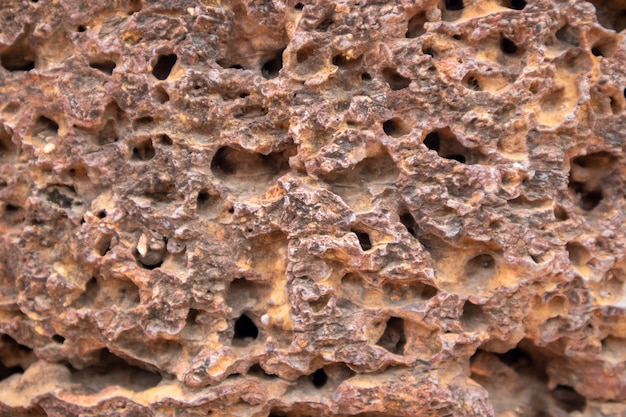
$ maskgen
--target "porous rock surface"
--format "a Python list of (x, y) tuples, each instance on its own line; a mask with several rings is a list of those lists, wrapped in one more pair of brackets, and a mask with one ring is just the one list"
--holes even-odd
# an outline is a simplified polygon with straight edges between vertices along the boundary
[(3, 0), (0, 15), (0, 414), (8, 416), (502, 416), (626, 416), (626, 307), (625, 170), (626, 0), (399, 0), (395, 1), (189, 0)]

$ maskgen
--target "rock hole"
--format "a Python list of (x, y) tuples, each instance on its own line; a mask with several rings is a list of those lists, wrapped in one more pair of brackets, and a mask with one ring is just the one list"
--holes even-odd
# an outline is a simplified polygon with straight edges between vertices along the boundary
[(333, 17), (326, 17), (316, 26), (316, 30), (320, 32), (326, 32), (334, 22), (332, 18)]
[(166, 90), (161, 86), (157, 86), (155, 89), (154, 94), (155, 99), (161, 104), (163, 104), (169, 101), (170, 97)]
[[(534, 365), (532, 356), (520, 348), (516, 347), (504, 353), (500, 354), (496, 354), (499, 361), (511, 368), (519, 372), (524, 370), (531, 369)], [(541, 377), (540, 379), (545, 379)]]
[(190, 308), (187, 315), (186, 320), (186, 325), (188, 326), (192, 326), (197, 324), (197, 319), (198, 315), (200, 312), (200, 310), (192, 308)]
[(601, 45), (594, 45), (591, 50), (592, 54), (595, 56), (604, 56), (604, 54), (601, 48)]
[(304, 6), (304, 4), (300, 2), (296, 4), (295, 3), (294, 9), (299, 10), (303, 10)]
[(424, 34), (426, 31), (424, 24), (428, 21), (427, 20), (425, 13), (423, 11), (411, 17), (408, 22), (407, 30), (405, 34), (406, 38), (416, 38)]
[(97, 139), (97, 145), (102, 146), (109, 144), (117, 142), (119, 139), (115, 121), (109, 120), (102, 129), (98, 132)]
[(496, 263), (494, 257), (488, 254), (481, 254), (471, 259), (466, 263), (464, 273), (465, 279), (468, 285), (471, 285), (478, 288), (486, 286), (496, 273)]
[(90, 67), (98, 70), (108, 75), (112, 75), (113, 71), (116, 67), (116, 63), (113, 61), (109, 60), (105, 60), (103, 61), (98, 61), (90, 62), (89, 65)]
[(527, 3), (525, 0), (503, 0), (501, 3), (502, 6), (511, 9), (518, 10), (522, 10), (526, 7)]
[(258, 299), (265, 297), (269, 288), (266, 283), (253, 281), (248, 280), (244, 278), (238, 278), (230, 282), (224, 298), (225, 302), (232, 310), (234, 314), (238, 314), (245, 309), (257, 307)]
[(17, 146), (12, 142), (11, 135), (3, 125), (0, 125), (0, 160), (6, 157), (17, 156)]
[(448, 10), (455, 11), (464, 9), (464, 1), (462, 0), (445, 0), (445, 8)]
[(235, 322), (234, 330), (233, 343), (238, 342), (248, 343), (253, 340), (257, 339), (259, 331), (257, 327), (250, 317), (243, 313)]
[(288, 151), (278, 152), (273, 152), (267, 155), (252, 152), (239, 148), (226, 146), (218, 149), (211, 163), (211, 169), (216, 177), (227, 180), (230, 179), (234, 182), (240, 183), (241, 181), (254, 182), (267, 182), (288, 169)]
[(56, 334), (52, 336), (52, 340), (56, 343), (58, 344), (62, 344), (65, 342), (65, 338), (62, 336), (58, 334)]
[(163, 380), (160, 374), (132, 365), (125, 360), (110, 352), (108, 348), (104, 348), (101, 352), (97, 364), (80, 370), (71, 370), (71, 383), (78, 384), (87, 389), (88, 393), (96, 393), (108, 388), (113, 384), (134, 392), (141, 392), (157, 386)]
[(279, 377), (276, 375), (267, 373), (259, 363), (255, 363), (252, 367), (250, 367), (247, 373), (249, 375), (255, 376), (257, 377), (275, 379)]
[(368, 233), (352, 229), (351, 232), (354, 233), (357, 237), (360, 245), (363, 251), (367, 251), (371, 249), (372, 249), (372, 245), (369, 234)]
[(580, 35), (578, 29), (568, 24), (566, 24), (558, 30), (555, 35), (558, 40), (564, 43), (569, 44), (573, 46), (579, 46), (579, 41)]
[(474, 73), (470, 72), (470, 73), (466, 74), (462, 81), (462, 84), (467, 88), (474, 91), (481, 91), (482, 89), (480, 83), (478, 79)]
[(511, 55), (513, 55), (517, 53), (519, 49), (517, 45), (512, 41), (506, 37), (502, 37), (500, 44), (501, 51), (506, 54)]
[(140, 301), (139, 289), (135, 283), (130, 280), (113, 279), (105, 280), (99, 277), (92, 277), (85, 285), (85, 291), (77, 301), (80, 306), (88, 306), (96, 309), (105, 308), (110, 308), (114, 306), (121, 309), (130, 309), (135, 308)]
[(427, 134), (423, 141), (424, 145), (430, 150), (436, 151), (439, 156), (446, 159), (454, 160), (461, 163), (477, 163), (483, 155), (481, 153), (467, 148), (461, 144), (455, 134), (448, 127), (440, 129), (437, 129)]
[(403, 356), (406, 343), (405, 326), (403, 318), (394, 317), (390, 317), (386, 323), (384, 332), (376, 343), (376, 345), (380, 346), (387, 350), (391, 353)]
[(428, 133), (423, 141), (424, 145), (430, 150), (435, 150), (438, 154), (440, 150), (440, 136), (438, 131), (433, 131), (429, 133)]
[(152, 73), (157, 80), (166, 80), (169, 76), (171, 72), (173, 67), (177, 61), (177, 54), (169, 54), (167, 55), (159, 55), (157, 62), (153, 68)]
[(352, 63), (357, 61), (360, 57), (355, 59), (356, 58), (350, 58), (346, 55), (342, 53), (341, 53), (334, 56), (333, 57), (331, 61), (333, 65), (340, 67), (348, 66)]
[(391, 68), (384, 68), (383, 71), (383, 76), (385, 80), (389, 85), (391, 89), (395, 91), (400, 90), (406, 88), (410, 85), (411, 80), (405, 77), (398, 73), (395, 69)]
[(326, 373), (324, 369), (320, 368), (313, 373), (311, 379), (314, 386), (319, 389), (325, 386), (327, 382), (328, 378)]
[(97, 211), (96, 216), (100, 219), (104, 219), (107, 215), (107, 211), (104, 209)]
[(561, 221), (565, 221), (569, 219), (569, 216), (566, 210), (562, 206), (558, 205), (556, 205), (553, 210), (554, 210), (554, 216), (556, 220)]
[(583, 413), (586, 407), (586, 398), (574, 390), (572, 387), (564, 385), (559, 385), (550, 393), (557, 406), (568, 413), (577, 412)]
[(83, 203), (75, 199), (76, 195), (76, 191), (74, 187), (70, 185), (53, 185), (48, 187), (45, 192), (47, 201), (48, 201), (64, 209), (69, 209), (73, 206), (78, 206)]
[(102, 257), (106, 255), (110, 250), (111, 247), (112, 235), (103, 234), (98, 237), (98, 238), (95, 243), (95, 244), (94, 248), (97, 254)]
[(415, 219), (410, 212), (406, 211), (400, 214), (400, 222), (404, 225), (408, 232), (413, 238), (418, 239), (418, 235), (419, 227)]
[[(436, 49), (432, 46), (422, 45), (422, 50), (423, 54), (428, 55), (434, 58), (438, 57), (438, 53)], [(429, 71), (434, 72), (436, 72), (436, 67), (432, 66), (429, 69)]]
[(435, 297), (438, 293), (437, 288), (419, 281), (402, 282), (402, 281), (389, 280), (383, 283), (382, 288), (385, 298), (389, 303), (394, 304), (410, 303), (417, 301), (425, 301)]
[(297, 63), (302, 63), (308, 60), (315, 52), (315, 48), (312, 44), (308, 44), (303, 46), (296, 52), (296, 59)]
[(155, 151), (152, 140), (153, 139), (147, 138), (132, 147), (132, 160), (145, 161), (152, 159), (155, 155)]
[[(361, 75), (361, 80), (364, 81), (370, 81), (372, 80), (372, 76), (368, 73), (367, 72), (363, 72)], [(625, 90), (625, 97), (626, 95), (626, 88)]]
[(263, 77), (267, 79), (273, 79), (278, 77), (279, 73), (282, 68), (283, 64), (283, 53), (285, 49), (281, 49), (274, 54), (274, 57), (264, 63), (261, 70)]
[(150, 116), (143, 116), (145, 117), (141, 117), (134, 120), (134, 124), (138, 126), (147, 125), (153, 122), (154, 120), (154, 118)]
[(481, 306), (473, 303), (468, 300), (464, 303), (463, 308), (461, 319), (461, 323), (463, 327), (470, 331), (474, 331), (479, 328), (485, 324), (485, 319), (483, 309)]
[(466, 162), (466, 158), (464, 155), (458, 154), (454, 154), (446, 156), (446, 159), (454, 160), (460, 162), (460, 163), (464, 163)]
[(19, 42), (10, 47), (1, 54), (0, 55), (0, 62), (5, 69), (12, 72), (19, 71), (32, 71), (35, 67), (35, 61), (36, 55), (34, 50), (27, 42)]
[(212, 199), (210, 194), (207, 190), (203, 190), (198, 193), (197, 200), (197, 208), (198, 212), (205, 212), (212, 204)]
[(85, 32), (87, 30), (86, 26), (82, 25), (78, 25), (76, 28), (76, 31), (80, 33)]
[(566, 249), (568, 253), (570, 261), (574, 266), (582, 266), (586, 264), (591, 258), (591, 254), (584, 246), (577, 242), (568, 242), (566, 245)]
[(33, 135), (36, 135), (42, 137), (54, 136), (58, 134), (59, 125), (53, 120), (44, 116), (39, 116), (35, 121), (32, 131)]
[(322, 295), (316, 300), (309, 302), (309, 306), (312, 308), (310, 309), (316, 313), (320, 313), (319, 312), (326, 308), (330, 299), (330, 295)]
[(384, 122), (382, 126), (385, 133), (389, 136), (397, 138), (404, 136), (410, 132), (409, 127), (405, 125), (403, 121), (399, 118), (393, 118)]
[(7, 334), (0, 334), (0, 381), (1, 381), (15, 374), (19, 374), (23, 373), (30, 363), (33, 355), (32, 349), (20, 344)]
[(171, 146), (173, 145), (173, 141), (169, 135), (165, 134), (161, 134), (157, 136), (159, 144), (160, 144), (164, 146)]
[(614, 30), (618, 33), (626, 29), (626, 4), (624, 1), (616, 0), (587, 0), (595, 6), (598, 21), (605, 29)]
[(609, 97), (610, 103), (611, 111), (613, 115), (619, 115), (622, 111), (622, 106), (619, 100), (614, 97)]

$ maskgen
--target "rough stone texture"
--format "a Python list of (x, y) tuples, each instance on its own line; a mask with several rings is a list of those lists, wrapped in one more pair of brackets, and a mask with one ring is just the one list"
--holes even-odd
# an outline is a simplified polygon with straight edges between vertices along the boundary
[(626, 416), (626, 220), (625, 178), (626, 0), (370, 0), (333, 2), (181, 0), (1, 0), (0, 17), (0, 415), (5, 416), (498, 416), (503, 417)]

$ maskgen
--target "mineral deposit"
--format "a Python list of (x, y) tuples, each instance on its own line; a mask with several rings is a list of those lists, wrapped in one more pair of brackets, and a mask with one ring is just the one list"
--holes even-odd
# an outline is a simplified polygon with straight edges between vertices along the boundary
[(626, 409), (626, 0), (72, 0), (0, 0), (0, 416), (426, 417), (463, 416), (534, 417), (625, 417)]

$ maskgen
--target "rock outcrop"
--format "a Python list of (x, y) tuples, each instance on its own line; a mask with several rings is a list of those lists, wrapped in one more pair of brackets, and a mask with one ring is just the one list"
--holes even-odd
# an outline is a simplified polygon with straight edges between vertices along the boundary
[(393, 1), (189, 0), (3, 0), (0, 19), (0, 416), (271, 416), (398, 417), (403, 416), (626, 417), (626, 117), (626, 0), (401, 0)]

